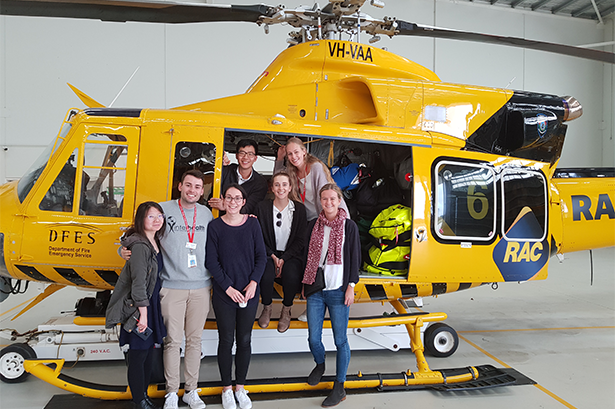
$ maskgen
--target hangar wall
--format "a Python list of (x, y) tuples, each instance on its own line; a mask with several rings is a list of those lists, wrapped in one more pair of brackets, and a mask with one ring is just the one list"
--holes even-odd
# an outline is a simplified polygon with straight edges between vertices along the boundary
[[(114, 107), (143, 107), (166, 108), (242, 93), (285, 46), (290, 26), (273, 26), (267, 36), (259, 26), (243, 23), (215, 23), (176, 25), (104, 22), (84, 20), (33, 18), (0, 16), (0, 182), (19, 178), (56, 135), (66, 111), (72, 107), (84, 107), (65, 83), (69, 82), (107, 106), (138, 67), (137, 73), (115, 102)], [(443, 81), (574, 96), (583, 104), (584, 115), (570, 124), (560, 167), (615, 166), (614, 142), (615, 76), (612, 65), (530, 50), (475, 43), (424, 38), (397, 37), (393, 39), (385, 38), (377, 44), (434, 70)], [(375, 17), (392, 16), (422, 24), (579, 45), (613, 41), (615, 34), (612, 14), (601, 25), (593, 21), (443, 0), (387, 0), (385, 10), (365, 6), (363, 11)], [(303, 2), (299, 0), (287, 0), (286, 7), (295, 7)], [(253, 0), (234, 0), (233, 4), (253, 4)]]

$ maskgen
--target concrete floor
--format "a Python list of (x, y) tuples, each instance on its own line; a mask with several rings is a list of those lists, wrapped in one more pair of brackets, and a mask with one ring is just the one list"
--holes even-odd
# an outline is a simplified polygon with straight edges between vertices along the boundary
[[(449, 317), (446, 322), (457, 330), (461, 339), (458, 351), (449, 358), (427, 358), (432, 369), (464, 367), (471, 365), (491, 364), (497, 367), (511, 367), (535, 381), (537, 385), (513, 386), (466, 392), (435, 392), (431, 391), (380, 393), (349, 396), (339, 407), (352, 408), (398, 408), (402, 407), (457, 408), (594, 408), (607, 409), (615, 407), (615, 247), (593, 251), (594, 272), (592, 285), (588, 252), (566, 254), (563, 264), (552, 257), (549, 278), (539, 282), (501, 284), (496, 292), (488, 286), (424, 300), (424, 310), (432, 312), (445, 311)], [(31, 329), (60, 311), (72, 309), (76, 298), (83, 297), (85, 293), (72, 289), (63, 290), (15, 321), (9, 321), (14, 313), (11, 308), (35, 296), (38, 290), (35, 285), (24, 295), (12, 297), (0, 305), (0, 328)], [(44, 408), (53, 395), (67, 393), (30, 376), (25, 383), (17, 384), (0, 384), (0, 409)], [(313, 365), (310, 353), (253, 355), (249, 378), (264, 378), (278, 376), (307, 376)], [(397, 372), (416, 369), (414, 357), (409, 350), (396, 351), (353, 351), (349, 373)], [(64, 374), (99, 383), (124, 384), (125, 366), (120, 362), (81, 362), (71, 369), (65, 366)], [(282, 409), (319, 407), (322, 397), (253, 402), (255, 408)], [(202, 360), (201, 380), (219, 380), (215, 357), (207, 357)], [(327, 374), (334, 374), (334, 353), (329, 353)], [(209, 408), (221, 408), (220, 404), (210, 404)], [(111, 404), (101, 402), (100, 407)]]

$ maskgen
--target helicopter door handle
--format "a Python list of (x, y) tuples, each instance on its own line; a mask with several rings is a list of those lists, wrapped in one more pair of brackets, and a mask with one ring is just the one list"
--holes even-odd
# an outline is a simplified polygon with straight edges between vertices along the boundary
[(416, 239), (418, 242), (422, 242), (427, 240), (427, 233), (425, 227), (420, 227), (415, 230), (415, 235)]

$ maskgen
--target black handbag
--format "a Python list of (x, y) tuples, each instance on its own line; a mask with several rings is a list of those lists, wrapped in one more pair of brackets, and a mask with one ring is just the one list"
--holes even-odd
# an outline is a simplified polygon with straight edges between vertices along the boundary
[(315, 279), (313, 284), (304, 284), (304, 294), (306, 298), (315, 293), (324, 289), (325, 288), (324, 273), (323, 268), (319, 266), (317, 270)]
[(328, 254), (328, 250), (323, 263), (323, 265), (318, 267), (317, 270), (314, 282), (311, 284), (304, 284), (304, 295), (306, 299), (311, 295), (315, 293), (324, 289), (325, 288), (324, 269), (323, 267), (326, 263), (327, 258)]

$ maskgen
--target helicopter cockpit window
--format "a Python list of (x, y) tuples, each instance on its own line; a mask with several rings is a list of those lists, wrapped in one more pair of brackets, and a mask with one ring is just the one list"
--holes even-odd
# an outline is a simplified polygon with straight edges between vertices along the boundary
[(23, 202), (42, 173), (46, 166), (49, 160), (64, 140), (64, 138), (68, 133), (73, 125), (65, 121), (60, 132), (59, 137), (50, 143), (24, 175), (18, 182), (17, 191), (20, 202)]
[(97, 133), (89, 135), (85, 144), (83, 164), (82, 187), (79, 211), (80, 215), (88, 215), (110, 217), (121, 217), (126, 175), (127, 157), (127, 139), (121, 135)]
[(493, 238), (496, 230), (495, 221), (496, 208), (495, 187), (495, 173), (491, 168), (480, 165), (447, 161), (442, 161), (435, 167), (435, 181), (436, 185), (435, 194), (435, 232), (441, 239), (450, 240), (487, 241)]
[(537, 172), (514, 170), (507, 170), (502, 173), (501, 181), (502, 185), (503, 221), (502, 230), (506, 239), (521, 239), (529, 241), (541, 241), (545, 239), (547, 220), (547, 201), (546, 181), (543, 175)]
[(213, 186), (215, 168), (216, 146), (210, 143), (190, 142), (179, 142), (175, 147), (172, 188), (171, 191), (172, 199), (178, 199), (181, 193), (176, 189), (179, 183), (182, 175), (187, 171), (193, 169), (198, 169), (205, 175), (204, 192), (203, 198), (209, 197)]
[(78, 149), (75, 149), (63, 167), (40, 203), (39, 208), (44, 211), (67, 212), (72, 212), (77, 169), (75, 161), (78, 156)]

